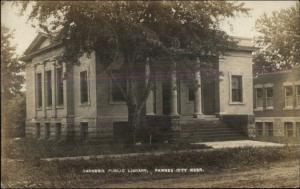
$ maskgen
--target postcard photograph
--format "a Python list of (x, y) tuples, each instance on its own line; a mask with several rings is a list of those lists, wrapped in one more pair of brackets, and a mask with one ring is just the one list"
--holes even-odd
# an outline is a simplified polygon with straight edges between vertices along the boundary
[(150, 0), (138, 1), (57, 1), (1, 1), (1, 188), (292, 188), (300, 188), (300, 8), (300, 3), (296, 1), (236, 1), (217, 0), (181, 1)]

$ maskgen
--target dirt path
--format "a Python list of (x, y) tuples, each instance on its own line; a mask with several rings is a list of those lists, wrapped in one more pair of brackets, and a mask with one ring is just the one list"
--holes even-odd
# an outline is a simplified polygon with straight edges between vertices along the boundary
[(300, 173), (299, 175), (300, 167), (298, 159), (293, 161), (279, 162), (271, 164), (270, 168), (264, 168), (254, 169), (246, 171), (227, 171), (219, 174), (213, 175), (202, 175), (186, 177), (164, 179), (148, 181), (138, 181), (125, 183), (113, 184), (105, 185), (100, 187), (119, 188), (130, 188), (134, 187), (141, 188), (145, 188), (149, 187), (154, 188), (160, 187), (179, 188), (185, 188), (193, 187), (191, 188), (206, 187), (299, 187), (300, 181)]

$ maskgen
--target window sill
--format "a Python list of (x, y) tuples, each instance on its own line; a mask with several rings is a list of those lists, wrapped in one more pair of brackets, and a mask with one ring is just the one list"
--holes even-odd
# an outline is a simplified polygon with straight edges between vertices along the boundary
[(46, 107), (46, 110), (52, 110), (52, 107)]
[(253, 110), (255, 111), (263, 111), (263, 107), (258, 107)]
[(266, 107), (266, 110), (274, 110), (274, 107), (272, 106), (268, 107)]
[(62, 105), (58, 105), (60, 106), (56, 106), (56, 109), (64, 109), (64, 106)]
[(231, 102), (228, 104), (233, 105), (245, 105), (245, 103), (243, 102)]
[(294, 110), (294, 108), (292, 107), (284, 107), (283, 110)]
[(36, 111), (42, 111), (42, 107), (38, 107), (40, 108), (36, 108)]
[(90, 106), (90, 103), (86, 102), (87, 103), (81, 103), (79, 106), (83, 107)]

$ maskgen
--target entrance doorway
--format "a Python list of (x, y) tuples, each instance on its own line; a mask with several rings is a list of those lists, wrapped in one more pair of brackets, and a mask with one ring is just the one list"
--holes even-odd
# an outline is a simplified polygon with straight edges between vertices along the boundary
[(171, 111), (171, 89), (170, 82), (167, 81), (162, 83), (162, 97), (163, 113), (165, 115), (169, 115)]
[(203, 113), (206, 115), (214, 115), (216, 111), (216, 99), (215, 101), (216, 93), (215, 95), (216, 90), (215, 85), (215, 81), (209, 80), (204, 81), (206, 82), (202, 82), (202, 101)]

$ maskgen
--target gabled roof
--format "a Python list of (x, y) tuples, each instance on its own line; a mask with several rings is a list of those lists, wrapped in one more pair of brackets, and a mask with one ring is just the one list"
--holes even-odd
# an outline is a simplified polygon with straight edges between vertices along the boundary
[(40, 32), (39, 32), (37, 36), (34, 39), (26, 50), (25, 49), (24, 55), (28, 55), (29, 54), (35, 50), (39, 48), (39, 47), (47, 38), (47, 34)]
[[(21, 60), (26, 61), (30, 60), (33, 56), (41, 53), (45, 51), (53, 48), (61, 44), (61, 42), (56, 40), (51, 41), (51, 40), (50, 39), (50, 36), (44, 33), (40, 32), (39, 32), (37, 36), (34, 39), (29, 46), (25, 51), (23, 57), (22, 55)], [(48, 41), (49, 39), (50, 41), (48, 44), (47, 39)], [(46, 42), (47, 42), (47, 44), (45, 44)]]

